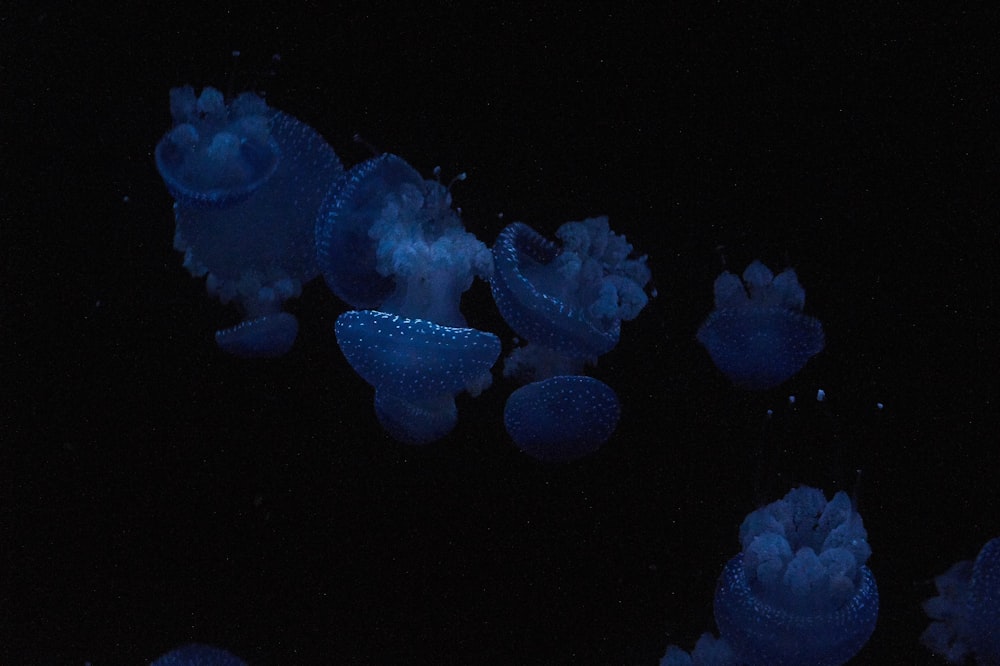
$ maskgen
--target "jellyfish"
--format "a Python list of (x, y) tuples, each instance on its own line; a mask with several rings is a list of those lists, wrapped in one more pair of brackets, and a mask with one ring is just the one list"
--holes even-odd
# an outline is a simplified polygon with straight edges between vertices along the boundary
[(666, 653), (660, 662), (660, 666), (733, 666), (737, 663), (731, 647), (726, 641), (706, 632), (698, 640), (694, 649), (690, 654), (675, 645), (668, 646)]
[(500, 354), (500, 342), (493, 334), (470, 328), (460, 310), (461, 297), (477, 276), (487, 280), (494, 269), (491, 251), (465, 228), (458, 213), (452, 207), (451, 191), (436, 180), (426, 180), (407, 162), (394, 154), (382, 154), (355, 166), (330, 186), (316, 221), (317, 262), (327, 284), (336, 295), (357, 309), (339, 317), (336, 327), (337, 342), (351, 366), (376, 389), (375, 409), (382, 426), (398, 441), (414, 444), (430, 443), (448, 434), (457, 422), (455, 395), (464, 390), (474, 397), (491, 384), (490, 369)]
[(592, 377), (559, 375), (520, 387), (510, 395), (505, 405), (504, 420), (506, 429), (521, 450), (537, 459), (552, 462), (563, 462), (585, 456), (597, 450), (613, 433), (620, 417), (620, 407), (617, 395), (609, 386)]
[(459, 309), (461, 296), (472, 284), (475, 276), (488, 280), (493, 271), (493, 260), (489, 248), (465, 229), (459, 214), (451, 207), (452, 199), (449, 189), (436, 180), (424, 180), (417, 171), (400, 157), (385, 153), (353, 167), (329, 188), (315, 225), (318, 264), (327, 284), (338, 297), (357, 309), (376, 309), (414, 319), (421, 319), (442, 325), (462, 327), (467, 324)]
[(513, 223), (502, 230), (493, 248), (495, 269), (491, 283), (493, 297), (504, 319), (526, 344), (515, 349), (505, 361), (504, 375), (530, 384), (511, 394), (505, 409), (505, 426), (517, 446), (530, 455), (545, 460), (567, 460), (592, 453), (608, 439), (616, 427), (620, 412), (617, 397), (612, 389), (596, 379), (581, 377), (584, 367), (617, 346), (622, 321), (635, 319), (649, 301), (644, 289), (651, 278), (645, 256), (633, 258), (633, 248), (624, 237), (611, 232), (607, 216), (563, 224), (556, 233), (562, 244), (549, 241), (524, 223)]
[[(713, 609), (721, 638), (733, 655), (730, 663), (721, 659), (726, 650), (707, 638), (690, 656), (694, 665), (737, 664), (748, 666), (838, 666), (847, 662), (864, 646), (874, 629), (878, 614), (879, 598), (874, 576), (865, 564), (871, 552), (861, 518), (844, 492), (838, 492), (828, 503), (820, 490), (802, 486), (789, 492), (784, 498), (749, 514), (739, 530), (743, 550), (727, 563), (717, 585)], [(681, 651), (672, 647), (662, 662), (673, 666), (685, 663)]]
[(793, 269), (788, 269), (775, 276), (761, 261), (754, 261), (744, 271), (742, 280), (726, 270), (717, 278), (714, 285), (715, 309), (697, 331), (697, 339), (708, 351), (716, 367), (738, 387), (754, 390), (764, 390), (780, 385), (798, 372), (810, 358), (824, 348), (824, 335), (821, 322), (801, 313), (806, 295)]
[(151, 666), (246, 666), (245, 662), (227, 651), (207, 645), (192, 643), (173, 650), (161, 656), (152, 662)]
[(986, 543), (974, 561), (960, 561), (934, 579), (938, 595), (924, 602), (923, 610), (933, 620), (921, 636), (921, 642), (934, 653), (942, 656), (950, 663), (963, 663), (972, 656), (979, 665), (1000, 665), (1000, 536)]
[(316, 131), (293, 117), (268, 107), (255, 93), (243, 93), (227, 105), (218, 89), (206, 88), (197, 96), (189, 86), (170, 90), (170, 106), (175, 126), (160, 140), (155, 151), (156, 164), (170, 194), (176, 199), (174, 248), (184, 253), (184, 266), (194, 277), (206, 277), (207, 290), (224, 304), (235, 303), (244, 317), (238, 325), (216, 332), (216, 342), (224, 351), (242, 357), (276, 357), (288, 352), (297, 337), (298, 323), (294, 316), (281, 310), (285, 300), (300, 295), (303, 284), (316, 277), (314, 222), (330, 182), (335, 181), (344, 170), (336, 154)]
[(475, 396), (491, 384), (490, 370), (500, 354), (500, 341), (495, 335), (474, 329), (443, 326), (424, 320), (406, 318), (399, 315), (370, 311), (348, 311), (338, 318), (335, 329), (339, 346), (354, 370), (376, 389), (375, 407), (378, 418), (387, 432), (399, 441), (412, 444), (425, 444), (444, 437), (452, 430), (457, 420), (455, 397), (461, 390)]

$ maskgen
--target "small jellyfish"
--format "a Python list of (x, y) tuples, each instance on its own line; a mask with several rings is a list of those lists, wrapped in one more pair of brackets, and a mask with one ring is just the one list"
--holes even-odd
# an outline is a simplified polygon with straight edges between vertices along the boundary
[(293, 117), (268, 107), (258, 95), (245, 92), (227, 105), (219, 91), (206, 87), (198, 97), (190, 86), (170, 90), (170, 106), (175, 125), (156, 146), (155, 162), (169, 192), (176, 199), (174, 248), (184, 253), (184, 265), (194, 277), (206, 277), (207, 290), (225, 303), (236, 303), (244, 317), (242, 323), (216, 333), (216, 342), (225, 352), (244, 357), (274, 357), (286, 353), (297, 337), (298, 323), (293, 315), (281, 311), (284, 301), (301, 293), (302, 285), (316, 276), (314, 221), (325, 191), (343, 170), (337, 155), (315, 131)]
[(505, 406), (504, 425), (519, 449), (537, 459), (550, 462), (563, 462), (586, 456), (597, 450), (614, 432), (620, 417), (619, 401), (614, 391), (603, 382), (587, 376), (556, 376), (521, 387), (510, 395)]
[(986, 543), (974, 562), (960, 561), (934, 579), (939, 595), (924, 602), (923, 609), (933, 621), (921, 636), (921, 642), (934, 653), (943, 656), (949, 663), (962, 664), (971, 656), (978, 665), (1000, 665), (1000, 536)]
[(714, 283), (715, 309), (698, 330), (697, 339), (708, 351), (716, 367), (738, 387), (754, 390), (764, 390), (780, 385), (798, 372), (810, 358), (824, 348), (824, 335), (821, 323), (815, 318), (802, 314), (805, 294), (793, 269), (788, 269), (775, 276), (761, 261), (754, 261), (744, 271), (742, 280), (728, 271), (721, 274)]

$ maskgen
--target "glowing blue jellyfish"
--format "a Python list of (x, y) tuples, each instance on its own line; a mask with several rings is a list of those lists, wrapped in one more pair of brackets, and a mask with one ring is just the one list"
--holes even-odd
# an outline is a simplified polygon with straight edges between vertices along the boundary
[(529, 455), (546, 460), (566, 460), (592, 453), (614, 432), (619, 416), (618, 402), (613, 390), (597, 380), (579, 377), (586, 365), (595, 363), (598, 357), (616, 347), (622, 321), (636, 318), (648, 301), (644, 288), (651, 278), (645, 257), (632, 258), (633, 247), (622, 237), (611, 231), (606, 216), (563, 224), (556, 233), (562, 244), (551, 242), (523, 223), (510, 224), (501, 232), (493, 248), (495, 270), (491, 284), (493, 295), (503, 318), (527, 344), (514, 350), (505, 362), (504, 375), (532, 383), (511, 395), (505, 410), (505, 424), (514, 442)]
[(675, 645), (670, 645), (661, 661), (659, 666), (733, 666), (737, 663), (731, 647), (725, 640), (716, 637), (709, 633), (704, 633), (698, 640), (694, 649), (690, 654)]
[(330, 188), (316, 223), (317, 261), (328, 286), (343, 300), (358, 309), (375, 309), (449, 326), (466, 326), (459, 309), (461, 296), (472, 284), (475, 276), (488, 280), (493, 271), (493, 261), (489, 249), (465, 228), (458, 213), (452, 209), (450, 191), (436, 180), (426, 180), (399, 156), (382, 154), (352, 168)]
[[(820, 490), (803, 487), (790, 491), (786, 497), (748, 515), (740, 529), (743, 551), (728, 562), (717, 585), (714, 608), (721, 639), (732, 650), (733, 660), (726, 663), (718, 656), (723, 650), (711, 640), (704, 641), (713, 656), (694, 650), (691, 663), (698, 665), (733, 663), (748, 666), (838, 666), (847, 662), (864, 646), (874, 629), (878, 613), (879, 599), (874, 577), (865, 564), (871, 552), (861, 517), (855, 512), (847, 495), (840, 491), (828, 503)], [(663, 663), (673, 666), (684, 663), (681, 650), (670, 649)]]
[(715, 309), (698, 330), (697, 339), (708, 351), (716, 367), (736, 385), (745, 389), (762, 390), (778, 386), (796, 374), (810, 358), (824, 348), (824, 334), (820, 321), (801, 313), (806, 295), (791, 268), (775, 276), (762, 262), (754, 261), (744, 271), (742, 280), (728, 271), (721, 274), (714, 283)]
[(196, 277), (205, 276), (208, 291), (225, 303), (236, 303), (245, 318), (239, 325), (217, 332), (215, 341), (227, 352), (242, 357), (269, 357), (283, 355), (293, 344), (299, 327), (295, 317), (281, 310), (284, 301), (301, 293), (302, 285), (316, 276), (314, 225), (317, 212), (328, 187), (343, 171), (336, 154), (314, 130), (292, 117), (268, 107), (260, 97), (246, 92), (227, 105), (219, 91), (206, 87), (197, 98), (192, 87), (171, 89), (170, 106), (175, 125), (155, 147), (156, 166), (175, 201), (175, 248), (184, 253), (184, 266)]
[(395, 155), (383, 154), (356, 166), (330, 187), (316, 223), (317, 261), (328, 285), (341, 299), (362, 310), (343, 314), (336, 325), (337, 341), (351, 366), (376, 389), (375, 410), (384, 428), (399, 441), (420, 445), (441, 438), (453, 429), (457, 418), (454, 396), (464, 390), (475, 396), (491, 384), (490, 370), (500, 353), (500, 341), (492, 334), (469, 328), (459, 309), (461, 297), (477, 276), (487, 280), (493, 270), (492, 255), (483, 243), (465, 229), (457, 212), (451, 208), (451, 192), (436, 180), (425, 180), (407, 163)]
[(616, 393), (603, 382), (587, 376), (567, 376), (563, 375), (531, 383), (516, 390), (509, 397), (505, 406), (504, 421), (506, 429), (521, 450), (537, 459), (552, 462), (561, 462), (585, 456), (597, 450), (613, 433), (620, 417), (620, 406)]
[(150, 666), (246, 666), (245, 662), (234, 655), (224, 650), (210, 646), (199, 644), (188, 644), (163, 655), (156, 659)]
[(395, 438), (403, 443), (424, 444), (441, 438), (452, 430), (458, 419), (454, 398), (461, 390), (476, 396), (491, 383), (490, 369), (500, 354), (500, 341), (495, 335), (473, 329), (442, 326), (429, 322), (376, 311), (351, 311), (339, 316), (336, 326), (338, 344), (354, 370), (376, 389), (376, 413), (384, 428)]
[(922, 608), (933, 621), (921, 635), (921, 642), (934, 653), (942, 656), (951, 663), (960, 664), (972, 656), (979, 665), (1000, 665), (1000, 538), (995, 538), (985, 544), (974, 562), (962, 561), (955, 564), (946, 572), (934, 578), (939, 595), (925, 601)]

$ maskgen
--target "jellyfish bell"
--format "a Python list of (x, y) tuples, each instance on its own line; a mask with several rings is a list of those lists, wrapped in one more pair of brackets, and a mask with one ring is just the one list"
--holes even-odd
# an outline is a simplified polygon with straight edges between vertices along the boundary
[(326, 187), (344, 171), (334, 151), (312, 128), (290, 116), (270, 107), (254, 93), (243, 93), (227, 105), (220, 91), (207, 87), (198, 96), (190, 86), (172, 89), (170, 105), (175, 126), (158, 143), (155, 153), (157, 167), (169, 192), (176, 198), (174, 247), (184, 254), (184, 266), (194, 277), (205, 277), (207, 290), (225, 304), (232, 303), (241, 311), (243, 322), (218, 332), (215, 339), (224, 351), (239, 356), (259, 357), (280, 356), (289, 350), (297, 335), (298, 325), (293, 315), (281, 311), (285, 300), (299, 295), (304, 284), (316, 276), (314, 221)]
[(821, 351), (825, 345), (824, 329), (818, 320), (802, 313), (806, 295), (791, 268), (775, 276), (761, 261), (754, 261), (745, 270), (741, 278), (726, 271), (717, 278), (714, 285), (715, 308), (698, 330), (697, 339), (706, 348), (715, 366), (738, 387), (751, 390), (764, 390), (778, 386), (800, 371), (807, 361)]

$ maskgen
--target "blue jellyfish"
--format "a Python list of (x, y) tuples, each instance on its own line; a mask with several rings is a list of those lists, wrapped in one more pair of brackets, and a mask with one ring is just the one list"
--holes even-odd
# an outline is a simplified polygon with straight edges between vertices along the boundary
[(376, 413), (384, 428), (398, 441), (413, 444), (425, 444), (444, 437), (452, 430), (457, 420), (455, 397), (461, 390), (476, 396), (491, 384), (490, 370), (500, 354), (500, 341), (495, 335), (473, 329), (443, 326), (419, 319), (409, 319), (398, 315), (369, 310), (345, 312), (336, 322), (336, 334), (339, 346), (355, 371), (376, 389)]
[(505, 361), (504, 376), (532, 383), (512, 394), (505, 409), (505, 424), (514, 442), (529, 455), (546, 460), (566, 460), (592, 453), (614, 432), (619, 416), (618, 400), (611, 388), (594, 379), (579, 377), (586, 366), (617, 345), (622, 321), (634, 319), (649, 301), (644, 289), (651, 278), (645, 257), (633, 258), (633, 248), (623, 236), (611, 232), (607, 216), (563, 224), (556, 233), (561, 245), (548, 240), (523, 223), (509, 224), (500, 234), (493, 248), (495, 269), (491, 283), (493, 296), (504, 319), (527, 344), (514, 350)]
[(675, 645), (670, 645), (661, 661), (659, 666), (733, 666), (737, 663), (731, 647), (724, 639), (718, 638), (706, 632), (697, 641), (694, 649), (690, 654)]
[(161, 656), (152, 662), (151, 666), (246, 666), (245, 662), (234, 655), (224, 650), (210, 646), (192, 643), (173, 650)]
[(475, 396), (491, 384), (490, 369), (499, 355), (501, 345), (495, 335), (469, 328), (459, 309), (461, 297), (477, 276), (487, 280), (494, 269), (491, 251), (465, 228), (458, 213), (452, 209), (450, 190), (436, 180), (424, 180), (414, 168), (396, 155), (382, 154), (352, 168), (330, 186), (316, 222), (317, 262), (328, 286), (343, 300), (359, 310), (342, 314), (336, 325), (337, 341), (351, 366), (376, 389), (375, 410), (384, 428), (399, 441), (421, 445), (441, 438), (453, 429), (457, 418), (454, 396), (463, 390)]
[(933, 621), (921, 635), (921, 642), (934, 653), (943, 656), (948, 662), (958, 664), (973, 656), (977, 664), (995, 666), (1000, 664), (1000, 536), (986, 543), (974, 562), (960, 561), (934, 579), (939, 595), (924, 602), (923, 609)]
[(739, 387), (754, 390), (762, 390), (780, 385), (799, 371), (811, 357), (824, 348), (824, 335), (821, 322), (801, 313), (806, 295), (793, 269), (788, 269), (775, 276), (761, 261), (754, 261), (744, 271), (742, 280), (726, 270), (717, 278), (714, 285), (715, 309), (698, 330), (697, 339), (707, 350), (717, 368)]
[(459, 214), (451, 207), (452, 199), (449, 190), (436, 180), (424, 180), (414, 168), (397, 155), (382, 154), (352, 168), (330, 187), (315, 225), (317, 261), (327, 284), (336, 295), (356, 309), (375, 309), (448, 326), (466, 326), (459, 309), (461, 296), (472, 284), (475, 276), (488, 280), (493, 271), (493, 260), (489, 248), (465, 229)]
[(613, 433), (620, 417), (620, 407), (617, 395), (609, 386), (591, 377), (561, 375), (526, 385), (514, 391), (507, 400), (504, 413), (504, 421), (507, 431), (522, 451), (540, 460), (552, 462), (563, 462), (587, 455), (597, 450)]
[[(700, 666), (731, 663), (749, 666), (838, 666), (847, 662), (864, 646), (874, 629), (878, 614), (879, 598), (874, 576), (865, 564), (871, 552), (863, 523), (846, 494), (840, 491), (828, 503), (821, 491), (803, 486), (789, 492), (784, 498), (748, 515), (739, 530), (743, 551), (728, 562), (718, 582), (713, 609), (721, 638), (732, 652), (731, 662), (721, 659), (725, 649), (706, 639), (702, 655), (697, 646), (690, 663)], [(684, 663), (681, 652), (675, 648), (668, 652), (663, 663), (675, 666)]]
[(225, 303), (235, 303), (245, 317), (239, 325), (216, 332), (216, 341), (225, 352), (244, 357), (275, 357), (287, 352), (297, 336), (298, 323), (294, 316), (281, 310), (284, 301), (301, 293), (302, 285), (316, 276), (314, 222), (328, 185), (344, 171), (335, 153), (315, 131), (293, 117), (268, 107), (259, 96), (246, 92), (227, 105), (220, 91), (206, 87), (198, 97), (190, 86), (170, 90), (170, 107), (175, 125), (161, 140), (155, 150), (156, 166), (175, 201), (176, 229), (173, 246), (184, 254), (184, 265), (194, 277), (206, 277), (207, 290)]

